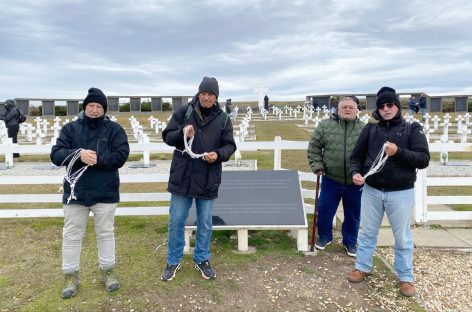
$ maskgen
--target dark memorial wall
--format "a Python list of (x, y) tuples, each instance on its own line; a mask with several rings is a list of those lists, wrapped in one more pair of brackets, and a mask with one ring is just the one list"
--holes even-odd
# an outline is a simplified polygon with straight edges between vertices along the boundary
[[(213, 218), (213, 226), (220, 226), (272, 226), (306, 226), (306, 220), (298, 175), (297, 171), (282, 170), (280, 171), (224, 171), (222, 175), (222, 182), (219, 189), (219, 195), (215, 202)], [(187, 226), (196, 225), (196, 216), (195, 205), (194, 203), (186, 223)]]
[(455, 112), (467, 112), (468, 108), (467, 106), (468, 102), (468, 97), (466, 96), (462, 96), (464, 97), (455, 97)]
[(79, 101), (67, 101), (66, 103), (67, 111), (67, 115), (72, 115), (74, 116), (78, 114), (79, 112)]
[(42, 115), (45, 116), (55, 116), (55, 105), (54, 101), (42, 101)]

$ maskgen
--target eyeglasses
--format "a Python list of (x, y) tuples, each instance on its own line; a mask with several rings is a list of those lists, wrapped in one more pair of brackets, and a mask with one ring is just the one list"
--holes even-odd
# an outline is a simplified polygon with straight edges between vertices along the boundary
[(378, 110), (382, 110), (385, 109), (386, 106), (389, 110), (390, 109), (396, 104), (392, 103), (384, 103), (386, 104), (382, 104), (378, 106)]

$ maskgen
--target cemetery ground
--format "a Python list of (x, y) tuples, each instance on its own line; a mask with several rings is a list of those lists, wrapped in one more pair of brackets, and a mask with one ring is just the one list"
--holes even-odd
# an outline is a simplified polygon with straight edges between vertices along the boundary
[(107, 293), (99, 281), (95, 238), (91, 221), (88, 226), (82, 253), (79, 291), (77, 296), (69, 300), (63, 300), (59, 296), (63, 280), (60, 270), (62, 218), (2, 220), (0, 239), (2, 254), (0, 265), (0, 311), (212, 311), (424, 311), (415, 298), (405, 298), (400, 295), (393, 275), (387, 266), (376, 256), (374, 273), (367, 283), (351, 284), (346, 280), (346, 275), (352, 268), (354, 260), (346, 255), (341, 245), (337, 243), (314, 256), (306, 256), (296, 251), (296, 244), (285, 232), (267, 231), (251, 232), (250, 245), (257, 247), (257, 252), (252, 254), (235, 254), (237, 240), (233, 231), (216, 231), (212, 243), (213, 263), (217, 270), (217, 279), (209, 281), (204, 280), (194, 268), (190, 255), (186, 255), (181, 269), (174, 280), (162, 283), (160, 276), (165, 264), (166, 248), (167, 217), (117, 217), (116, 223), (117, 243), (117, 273), (122, 283), (122, 288), (114, 293)]
[[(417, 298), (404, 298), (399, 294), (397, 283), (391, 269), (392, 264), (391, 249), (379, 249), (373, 276), (367, 282), (354, 285), (347, 282), (346, 275), (354, 266), (354, 259), (347, 257), (339, 241), (315, 256), (306, 256), (296, 251), (296, 243), (283, 231), (251, 231), (249, 244), (258, 250), (253, 254), (235, 254), (237, 244), (236, 231), (215, 231), (212, 246), (213, 259), (218, 275), (214, 281), (205, 281), (194, 268), (190, 256), (185, 256), (184, 263), (175, 280), (168, 283), (160, 282), (160, 275), (165, 265), (167, 217), (117, 217), (117, 272), (123, 284), (122, 289), (114, 293), (106, 293), (99, 281), (95, 240), (91, 221), (88, 226), (81, 261), (81, 285), (77, 297), (64, 301), (59, 296), (62, 285), (62, 276), (60, 271), (62, 231), (63, 220), (59, 218), (7, 219), (0, 220), (0, 311), (192, 311), (196, 310), (221, 311), (421, 311), (464, 311), (472, 308), (469, 302), (458, 301), (456, 294), (469, 291), (472, 286), (470, 280), (472, 258), (471, 253), (455, 250), (415, 249), (415, 272), (418, 290)], [(283, 121), (254, 121), (258, 141), (269, 141), (280, 135), (285, 140), (308, 140), (312, 132), (297, 125), (304, 122)], [(305, 151), (282, 151), (282, 168), (309, 172)], [(57, 193), (57, 187), (49, 185), (23, 185), (14, 187), (0, 186), (0, 193)], [(257, 159), (259, 171), (273, 169), (273, 153), (266, 151), (243, 152), (243, 159)], [(466, 187), (430, 187), (427, 192), (436, 195), (470, 194), (472, 190)], [(23, 155), (14, 162), (48, 161), (46, 156)], [(124, 184), (121, 189), (130, 192), (143, 192), (143, 184)], [(449, 160), (471, 159), (469, 153), (449, 153)], [(151, 161), (170, 158), (170, 154), (151, 154)], [(148, 191), (164, 191), (165, 184), (154, 183)], [(157, 206), (169, 203), (144, 202), (128, 205)], [(24, 204), (9, 205), (0, 204), (0, 208), (27, 208)], [(62, 207), (60, 203), (53, 205), (34, 204), (38, 208)], [(119, 115), (120, 124), (126, 125), (129, 115)], [(149, 114), (141, 114), (137, 116), (144, 125)], [(454, 209), (471, 210), (471, 205), (462, 205)], [(314, 184), (304, 182), (304, 188), (314, 189)], [(141, 155), (131, 155), (130, 160), (138, 161)], [(439, 155), (432, 154), (432, 161), (438, 161)], [(339, 240), (339, 229), (334, 232)], [(442, 225), (429, 225), (433, 228)]]

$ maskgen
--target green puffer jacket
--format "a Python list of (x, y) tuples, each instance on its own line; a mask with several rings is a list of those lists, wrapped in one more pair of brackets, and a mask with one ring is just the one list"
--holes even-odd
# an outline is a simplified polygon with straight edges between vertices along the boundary
[(328, 119), (321, 121), (312, 134), (307, 151), (309, 163), (313, 172), (315, 173), (320, 170), (324, 171), (327, 177), (339, 183), (347, 185), (353, 184), (350, 174), (350, 156), (365, 124), (357, 118), (356, 120), (350, 120), (340, 119), (339, 115), (334, 114)]

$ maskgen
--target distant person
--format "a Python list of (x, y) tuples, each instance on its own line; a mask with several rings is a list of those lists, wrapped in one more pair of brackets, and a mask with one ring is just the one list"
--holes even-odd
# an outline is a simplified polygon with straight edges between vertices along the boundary
[(184, 237), (185, 225), (193, 201), (195, 201), (197, 220), (196, 238), (193, 259), (196, 268), (201, 274), (204, 279), (212, 279), (216, 277), (216, 271), (210, 264), (211, 257), (210, 248), (212, 233), (212, 221), (214, 202), (218, 195), (218, 191), (221, 181), (222, 163), (228, 161), (230, 157), (236, 150), (236, 146), (233, 136), (233, 128), (231, 120), (218, 104), (219, 88), (218, 81), (214, 78), (204, 77), (199, 86), (198, 91), (190, 103), (174, 112), (162, 135), (165, 143), (176, 148), (173, 154), (168, 186), (168, 190), (171, 194), (169, 213), (170, 217), (168, 227), (168, 245), (167, 264), (161, 276), (161, 280), (166, 281), (172, 280), (181, 266), (185, 241)]
[[(83, 102), (84, 111), (80, 112), (78, 119), (64, 125), (50, 155), (51, 161), (57, 166), (65, 166), (72, 171), (66, 176), (63, 187), (64, 191), (63, 198), (64, 221), (62, 251), (62, 268), (65, 278), (65, 283), (60, 297), (67, 299), (75, 296), (78, 290), (79, 282), (80, 257), (83, 239), (90, 211), (93, 213), (94, 225), (98, 250), (98, 260), (100, 271), (100, 280), (107, 291), (114, 291), (120, 288), (120, 284), (114, 272), (114, 268), (116, 263), (114, 226), (115, 212), (119, 202), (119, 189), (120, 183), (118, 169), (124, 165), (130, 152), (127, 136), (123, 128), (117, 123), (112, 121), (105, 115), (107, 110), (107, 98), (103, 92), (96, 88), (90, 88), (86, 97)], [(72, 178), (77, 175), (77, 180)]]
[(227, 99), (226, 101), (225, 108), (227, 114), (231, 114), (231, 101), (232, 101), (231, 99)]
[[(361, 282), (370, 274), (373, 266), (372, 258), (377, 244), (377, 239), (384, 213), (386, 213), (395, 239), (395, 251), (394, 268), (398, 278), (401, 294), (409, 297), (415, 294), (413, 271), (413, 241), (410, 226), (410, 221), (414, 206), (414, 183), (416, 179), (416, 171), (427, 167), (430, 160), (430, 154), (426, 137), (420, 124), (416, 122), (410, 124), (402, 117), (400, 102), (394, 89), (387, 87), (383, 87), (377, 92), (376, 109), (372, 115), (379, 123), (369, 123), (363, 130), (356, 144), (351, 157), (351, 173), (354, 184), (363, 187), (361, 202), (361, 218), (356, 261), (354, 270), (348, 274), (348, 280), (353, 283)], [(385, 162), (379, 162), (377, 156), (385, 153), (388, 157)]]
[(352, 97), (343, 97), (338, 104), (338, 114), (332, 114), (330, 118), (321, 121), (312, 134), (307, 151), (310, 167), (315, 174), (323, 176), (318, 207), (318, 217), (317, 221), (318, 237), (314, 246), (320, 250), (324, 250), (326, 246), (330, 245), (333, 239), (332, 230), (333, 219), (341, 199), (343, 203), (344, 219), (342, 226), (342, 242), (348, 256), (356, 257), (357, 248), (357, 240), (360, 218), (361, 186), (354, 185), (350, 175), (350, 155), (365, 124), (359, 120), (357, 104)]
[(418, 103), (417, 103), (415, 95), (411, 95), (411, 97), (409, 99), (409, 115), (412, 116), (415, 114), (413, 113), (417, 113), (419, 109)]
[(350, 96), (349, 97), (353, 99), (357, 105), (358, 112), (360, 112), (362, 109), (362, 107), (361, 107), (359, 99), (356, 96), (352, 95)]
[(423, 122), (426, 121), (427, 115), (427, 99), (425, 93), (421, 93), (420, 102), (419, 100), (419, 105), (420, 111), (422, 115)]
[[(6, 108), (5, 115), (0, 115), (0, 120), (4, 121), (7, 128), (8, 137), (11, 138), (13, 143), (18, 143), (17, 139), (19, 130), (20, 119), (22, 116), (22, 114), (16, 106), (15, 101), (9, 99), (4, 102)], [(14, 153), (12, 157), (20, 157), (20, 153)]]
[(268, 95), (265, 95), (264, 98), (264, 108), (267, 112), (269, 109), (269, 99)]

